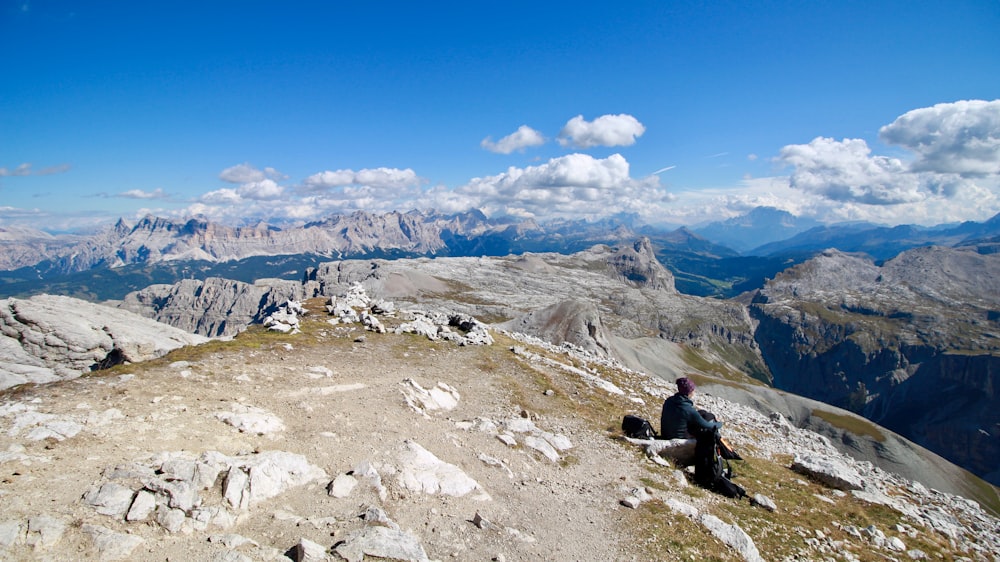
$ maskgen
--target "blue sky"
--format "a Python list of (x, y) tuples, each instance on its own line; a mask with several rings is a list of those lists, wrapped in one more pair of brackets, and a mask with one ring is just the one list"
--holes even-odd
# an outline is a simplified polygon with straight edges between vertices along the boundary
[(324, 2), (279, 5), (273, 2), (73, 2), (0, 0), (0, 226), (24, 225), (47, 229), (84, 227), (148, 213), (180, 219), (197, 213), (227, 223), (305, 221), (360, 209), (375, 212), (432, 208), (449, 212), (478, 208), (491, 214), (547, 218), (589, 218), (632, 212), (648, 223), (693, 224), (735, 216), (761, 204), (825, 221), (868, 220), (890, 224), (984, 220), (1000, 211), (1000, 1), (959, 2), (583, 2), (425, 3), (409, 2)]

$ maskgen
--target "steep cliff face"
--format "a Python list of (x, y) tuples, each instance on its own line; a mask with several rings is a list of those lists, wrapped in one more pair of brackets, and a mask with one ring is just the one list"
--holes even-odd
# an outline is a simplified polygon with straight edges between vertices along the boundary
[(763, 356), (774, 377), (774, 386), (857, 412), (937, 452), (996, 483), (1000, 482), (994, 459), (1000, 458), (1000, 401), (996, 395), (997, 373), (1000, 368), (1000, 315), (1000, 258), (960, 249), (924, 248), (907, 252), (879, 267), (862, 258), (831, 251), (780, 275), (761, 290), (749, 310), (758, 323), (756, 335)]
[(304, 289), (301, 283), (293, 281), (269, 280), (256, 284), (251, 284), (219, 278), (211, 278), (204, 280), (184, 280), (172, 285), (158, 284), (129, 294), (118, 307), (189, 332), (211, 337), (233, 335), (246, 328), (249, 324), (261, 322), (265, 316), (287, 301), (301, 299), (304, 295)]

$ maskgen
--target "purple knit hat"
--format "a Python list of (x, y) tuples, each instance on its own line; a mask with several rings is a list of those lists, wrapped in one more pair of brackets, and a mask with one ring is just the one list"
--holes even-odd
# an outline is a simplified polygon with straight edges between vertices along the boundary
[(683, 377), (676, 380), (679, 393), (689, 397), (694, 391), (696, 387), (694, 383), (690, 379)]

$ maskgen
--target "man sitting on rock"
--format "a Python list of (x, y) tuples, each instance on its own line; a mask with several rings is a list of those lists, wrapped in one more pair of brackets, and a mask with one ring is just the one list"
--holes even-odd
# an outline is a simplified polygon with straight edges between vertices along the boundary
[(693, 398), (696, 388), (694, 383), (685, 376), (676, 380), (678, 392), (665, 400), (662, 409), (660, 423), (661, 430), (660, 439), (679, 439), (698, 438), (700, 434), (704, 432), (711, 433), (722, 427), (723, 423), (716, 421), (708, 421), (694, 407)]
[(745, 493), (743, 489), (729, 481), (722, 473), (722, 461), (718, 454), (716, 444), (719, 439), (718, 431), (724, 423), (716, 421), (713, 414), (695, 409), (693, 399), (695, 384), (687, 377), (677, 379), (678, 392), (664, 401), (661, 414), (660, 439), (688, 439), (694, 437), (697, 441), (695, 452), (695, 480), (700, 485), (731, 497), (742, 497)]

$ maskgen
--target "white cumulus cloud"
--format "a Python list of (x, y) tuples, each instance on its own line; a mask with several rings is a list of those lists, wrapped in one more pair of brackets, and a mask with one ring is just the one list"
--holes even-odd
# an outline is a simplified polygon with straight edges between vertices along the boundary
[(236, 190), (240, 197), (248, 199), (259, 200), (272, 200), (280, 197), (284, 193), (284, 188), (271, 179), (262, 179), (264, 180), (249, 182), (243, 184)]
[(795, 168), (790, 177), (790, 186), (837, 201), (857, 201), (873, 204), (891, 204), (916, 201), (922, 198), (918, 178), (908, 172), (901, 160), (879, 156), (872, 157), (867, 143), (861, 139), (844, 139), (840, 141), (831, 138), (819, 137), (807, 144), (789, 145), (782, 148), (778, 157), (779, 162)]
[(303, 187), (309, 191), (325, 191), (352, 186), (363, 186), (376, 189), (397, 189), (412, 188), (420, 185), (424, 181), (411, 169), (402, 169), (381, 167), (373, 169), (364, 169), (357, 171), (346, 169), (334, 171), (326, 171), (311, 175), (305, 180)]
[(212, 191), (202, 195), (197, 202), (212, 205), (231, 205), (240, 203), (242, 199), (236, 189), (228, 188), (224, 188)]
[(1000, 100), (965, 100), (912, 110), (899, 117), (892, 123), (881, 128), (879, 134), (882, 141), (904, 147), (916, 153), (917, 159), (913, 164), (913, 170), (970, 175), (1000, 174)]
[(660, 185), (657, 176), (652, 176), (638, 180), (630, 177), (629, 162), (618, 153), (601, 160), (585, 154), (576, 153), (552, 159), (545, 164), (523, 168), (511, 167), (502, 174), (473, 179), (465, 185), (452, 191), (431, 191), (426, 194), (436, 208), (447, 208), (456, 197), (468, 208), (473, 207), (481, 209), (490, 214), (504, 214), (542, 218), (568, 218), (597, 217), (621, 212), (638, 213), (644, 216), (655, 213), (658, 206), (670, 200), (670, 196)]
[(542, 145), (546, 142), (544, 136), (538, 131), (526, 125), (521, 125), (515, 132), (502, 138), (498, 142), (493, 142), (491, 137), (487, 137), (481, 141), (481, 147), (494, 153), (509, 154), (515, 151), (524, 151), (525, 148)]
[(645, 131), (645, 127), (633, 116), (627, 114), (609, 115), (600, 116), (591, 122), (586, 121), (581, 114), (569, 120), (559, 134), (558, 142), (564, 146), (575, 146), (581, 148), (589, 148), (597, 146), (631, 146)]
[(248, 163), (242, 163), (223, 170), (218, 177), (226, 182), (239, 184), (248, 183), (261, 182), (267, 179), (276, 180), (285, 179), (285, 176), (272, 167), (267, 167), (262, 170), (256, 168)]

